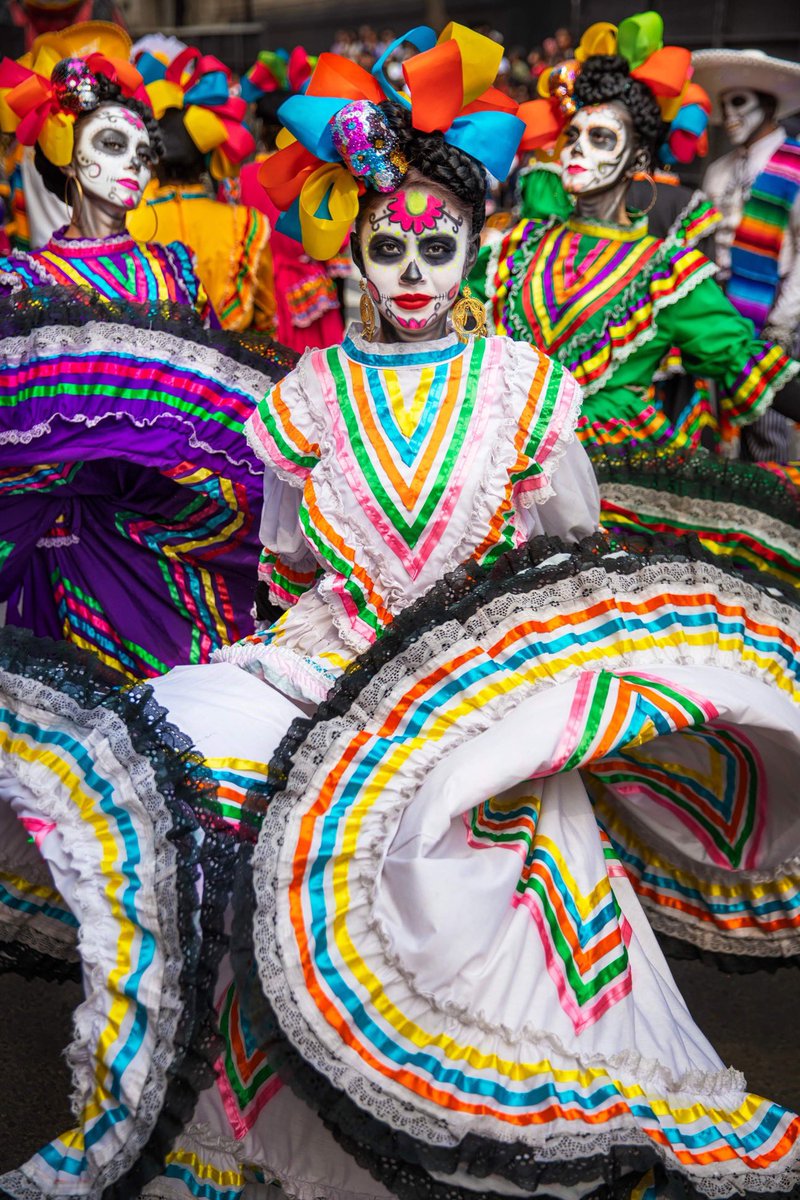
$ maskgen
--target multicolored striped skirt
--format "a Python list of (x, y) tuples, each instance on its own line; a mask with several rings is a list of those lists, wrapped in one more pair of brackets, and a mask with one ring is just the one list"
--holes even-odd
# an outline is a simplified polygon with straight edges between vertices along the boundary
[[(656, 935), (740, 965), (800, 963), (800, 818), (794, 787), (800, 764), (800, 610), (793, 592), (704, 552), (695, 541), (638, 542), (635, 554), (597, 537), (572, 550), (548, 538), (505, 557), (489, 572), (467, 566), (402, 614), (309, 718), (275, 691), (230, 663), (180, 668), (153, 683), (154, 697), (202, 755), (217, 788), (192, 797), (202, 860), (207, 828), (241, 849), (230, 919), (232, 943), (216, 981), (215, 1004), (224, 1039), (215, 1077), (154, 1178), (155, 1154), (141, 1169), (142, 1196), (236, 1200), (252, 1182), (277, 1180), (299, 1200), (487, 1196), (594, 1197), (796, 1195), (800, 1184), (800, 1117), (750, 1092), (741, 1073), (726, 1067), (686, 1010)], [(158, 818), (122, 812), (131, 785), (104, 743), (79, 735), (62, 700), (21, 713), (25, 668), (7, 690), (5, 722), (16, 732), (6, 755), (3, 797), (24, 827), (37, 844), (72, 917), (84, 921), (56, 851), (69, 843), (107, 909), (107, 940), (93, 951), (111, 995), (139, 996), (143, 1021), (159, 1002), (140, 982), (130, 955), (154, 917), (134, 906), (148, 879)], [(87, 1034), (81, 1131), (67, 1140), (113, 1162), (116, 1133), (95, 1119), (120, 1059), (125, 1019), (112, 1037), (100, 1021)], [(58, 1147), (0, 1180), (11, 1197), (99, 1195), (101, 1174)], [(43, 800), (28, 765), (38, 750), (58, 783), (59, 809)], [(107, 865), (98, 857), (97, 803), (115, 831)], [(156, 955), (173, 929), (170, 907), (159, 901)], [(142, 1034), (140, 1071), (147, 1075), (149, 1041)]]
[(49, 289), (0, 302), (0, 597), (7, 602), (7, 621), (91, 649), (109, 666), (131, 679), (161, 674), (176, 664), (207, 662), (214, 649), (249, 633), (258, 553), (263, 469), (247, 447), (242, 426), (256, 403), (296, 359), (279, 348), (249, 349), (247, 340), (205, 329), (190, 310), (106, 304), (86, 293)]

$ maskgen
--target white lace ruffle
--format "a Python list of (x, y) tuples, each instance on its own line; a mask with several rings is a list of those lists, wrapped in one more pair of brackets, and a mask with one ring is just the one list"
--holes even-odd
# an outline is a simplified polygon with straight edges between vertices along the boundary
[[(0, 363), (12, 366), (38, 358), (56, 358), (69, 355), (118, 354), (157, 362), (167, 368), (184, 369), (212, 379), (228, 392), (244, 394), (255, 404), (272, 385), (271, 377), (248, 365), (239, 363), (215, 350), (162, 331), (140, 329), (91, 320), (83, 327), (52, 326), (35, 330), (26, 336), (4, 338), (0, 346)], [(261, 473), (242, 445), (242, 453), (234, 454), (204, 440), (201, 429), (188, 414), (159, 413), (152, 418), (129, 417), (138, 428), (146, 429), (160, 423), (179, 424), (185, 429), (190, 445), (211, 455), (223, 457), (234, 465), (245, 467), (257, 479)], [(0, 444), (27, 444), (52, 433), (52, 422), (67, 420), (54, 405), (52, 419), (41, 421), (29, 430), (11, 430), (0, 434)], [(83, 414), (71, 419), (92, 428), (103, 421), (119, 420), (125, 415), (121, 407), (90, 417)]]
[[(435, 1144), (452, 1144), (455, 1128), (447, 1121), (425, 1117), (389, 1079), (378, 1084), (344, 1059), (331, 1039), (324, 1046), (306, 1020), (299, 1000), (302, 981), (277, 947), (281, 939), (292, 937), (272, 883), (281, 876), (283, 834), (288, 816), (304, 795), (313, 794), (316, 778), (330, 769), (337, 739), (353, 728), (350, 714), (318, 724), (307, 736), (302, 755), (295, 760), (286, 791), (273, 798), (254, 858), (254, 882), (258, 900), (254, 928), (256, 957), (262, 984), (285, 1032), (304, 1058), (363, 1109), (392, 1127)], [(369, 721), (387, 703), (396, 684), (432, 667), (442, 654), (451, 655), (467, 634), (468, 644), (486, 644), (516, 614), (558, 614), (574, 599), (631, 594), (646, 598), (684, 585), (707, 590), (729, 605), (745, 605), (755, 620), (772, 620), (794, 629), (798, 615), (793, 608), (743, 583), (733, 595), (729, 576), (709, 563), (644, 564), (634, 576), (609, 573), (601, 567), (521, 595), (505, 595), (490, 602), (459, 626), (454, 621), (422, 634), (376, 674), (357, 698), (362, 720)], [(349, 911), (355, 942), (362, 934), (376, 978), (403, 981), (416, 1011), (434, 1007), (448, 1022), (453, 1037), (468, 1039), (470, 1028), (531, 1047), (525, 1053), (571, 1050), (533, 1022), (517, 1034), (483, 1021), (480, 1014), (440, 1000), (421, 987), (392, 950), (392, 939), (375, 915), (381, 868), (398, 813), (409, 802), (432, 763), (421, 760), (405, 767), (402, 781), (382, 801), (382, 824), (374, 823), (357, 881), (360, 894), (351, 889)], [(607, 1056), (588, 1054), (584, 1065), (638, 1080), (661, 1095), (696, 1097), (712, 1106), (735, 1107), (745, 1083), (738, 1072), (690, 1070), (677, 1078), (662, 1064), (628, 1051)], [(476, 737), (529, 697), (545, 688), (566, 684), (587, 668), (579, 662), (551, 678), (538, 679), (493, 703), (490, 712), (470, 713), (459, 731), (436, 745), (439, 759), (467, 737)], [(780, 689), (781, 681), (744, 657), (735, 662), (716, 645), (702, 646), (690, 653), (678, 645), (666, 651), (667, 662), (725, 666)], [(692, 1173), (697, 1186), (708, 1196), (726, 1195), (743, 1186), (760, 1187), (774, 1178), (744, 1169), (739, 1163), (734, 1183), (723, 1185), (702, 1172)], [(568, 1158), (576, 1156), (551, 1130), (531, 1129), (525, 1133), (538, 1152)], [(592, 1137), (591, 1146), (638, 1139), (635, 1122), (625, 1118), (610, 1123), (609, 1143)], [(613, 670), (641, 669), (649, 651), (614, 650)], [(520, 1132), (496, 1129), (497, 1140), (516, 1140)]]

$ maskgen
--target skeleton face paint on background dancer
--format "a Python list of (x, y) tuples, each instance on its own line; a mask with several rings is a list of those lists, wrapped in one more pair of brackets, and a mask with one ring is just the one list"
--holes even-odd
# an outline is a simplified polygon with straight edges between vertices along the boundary
[(364, 215), (359, 232), (359, 241), (369, 293), (381, 316), (385, 331), (395, 330), (399, 340), (426, 340), (443, 336), (447, 314), (457, 298), (462, 280), (467, 269), (471, 238), (469, 218), (439, 192), (421, 182), (409, 184), (388, 196), (377, 199)]
[(761, 96), (754, 89), (738, 88), (723, 92), (720, 99), (725, 129), (732, 146), (744, 146), (767, 120), (767, 113)]
[(563, 172), (563, 183), (566, 191), (577, 196), (609, 188), (620, 180), (631, 158), (632, 126), (630, 116), (620, 104), (608, 103), (581, 108), (574, 116), (565, 135), (565, 143), (560, 156)]
[(149, 134), (141, 118), (133, 111), (119, 104), (108, 103), (101, 105), (77, 124), (72, 168), (83, 196), (120, 209), (131, 210), (137, 207), (150, 177), (153, 159)]

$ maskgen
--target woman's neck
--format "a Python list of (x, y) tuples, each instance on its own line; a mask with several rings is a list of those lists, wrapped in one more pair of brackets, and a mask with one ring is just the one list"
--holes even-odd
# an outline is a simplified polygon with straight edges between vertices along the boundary
[(66, 238), (87, 239), (100, 239), (123, 236), (126, 232), (126, 213), (120, 210), (102, 207), (89, 201), (84, 200), (73, 212), (72, 219), (65, 234)]
[(582, 221), (621, 226), (629, 226), (631, 222), (626, 207), (626, 202), (629, 180), (626, 177), (610, 188), (576, 197), (575, 214)]

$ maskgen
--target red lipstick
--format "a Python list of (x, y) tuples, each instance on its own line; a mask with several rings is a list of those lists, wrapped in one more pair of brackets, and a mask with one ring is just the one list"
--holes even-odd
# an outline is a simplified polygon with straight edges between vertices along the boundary
[(121, 178), (116, 181), (121, 185), (132, 190), (140, 191), (140, 186), (138, 182), (130, 178)]
[(393, 297), (394, 303), (399, 307), (411, 311), (424, 307), (433, 301), (434, 297), (423, 294), (406, 293)]

